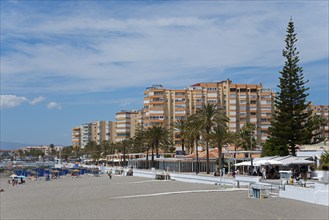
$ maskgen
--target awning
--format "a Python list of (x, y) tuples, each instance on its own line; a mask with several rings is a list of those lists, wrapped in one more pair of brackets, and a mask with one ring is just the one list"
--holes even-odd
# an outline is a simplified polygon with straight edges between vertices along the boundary
[(265, 165), (283, 165), (283, 162), (275, 160), (261, 160), (254, 162), (255, 167), (256, 166)]
[(283, 163), (283, 165), (298, 165), (298, 164), (302, 165), (306, 165), (313, 164), (313, 161), (307, 160), (308, 157), (297, 157), (289, 156), (291, 157), (287, 156), (289, 157), (284, 157), (283, 159), (279, 158), (275, 158), (279, 161)]
[(303, 165), (307, 165), (315, 163), (313, 161), (305, 160), (295, 160), (290, 163), (292, 164), (296, 165), (294, 164), (299, 165), (297, 164)]
[(241, 163), (234, 164), (234, 166), (251, 166), (251, 161), (245, 161), (243, 162), (239, 162)]

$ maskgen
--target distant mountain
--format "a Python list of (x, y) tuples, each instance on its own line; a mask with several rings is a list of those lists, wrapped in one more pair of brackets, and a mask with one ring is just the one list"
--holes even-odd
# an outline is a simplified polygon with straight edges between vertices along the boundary
[(27, 144), (12, 142), (0, 141), (0, 149), (3, 150), (12, 150), (27, 146), (36, 146), (31, 144)]

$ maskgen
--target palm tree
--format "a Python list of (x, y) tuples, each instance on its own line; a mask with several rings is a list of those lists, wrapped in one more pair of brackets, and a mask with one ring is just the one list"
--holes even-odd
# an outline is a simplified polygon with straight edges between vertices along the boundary
[(138, 153), (140, 152), (144, 152), (146, 149), (146, 130), (142, 127), (144, 126), (137, 126), (134, 136), (132, 139), (132, 144), (133, 142), (134, 148), (133, 147), (132, 152)]
[(135, 150), (138, 152), (145, 152), (146, 150), (146, 167), (144, 168), (148, 169), (149, 167), (148, 161), (149, 161), (148, 155), (149, 153), (150, 145), (148, 137), (148, 131), (143, 128), (143, 126), (138, 126), (133, 139), (133, 142), (135, 146)]
[(186, 120), (188, 120), (187, 127), (186, 137), (188, 138), (188, 142), (192, 149), (195, 141), (195, 143), (196, 163), (195, 168), (196, 166), (196, 174), (200, 173), (199, 172), (198, 155), (198, 142), (200, 138), (200, 132), (198, 129), (198, 127), (193, 124), (193, 117), (195, 117), (196, 116), (191, 117), (191, 116)]
[(215, 105), (208, 103), (207, 104), (203, 104), (203, 107), (198, 109), (197, 110), (196, 114), (192, 115), (191, 118), (191, 122), (195, 128), (199, 130), (206, 143), (206, 158), (207, 174), (211, 173), (210, 172), (209, 155), (209, 142), (210, 138), (209, 135), (213, 127), (214, 127), (219, 123), (222, 121), (226, 121), (228, 119), (227, 118), (224, 112)]
[(226, 122), (228, 122), (228, 118), (226, 121), (222, 121), (212, 128), (210, 135), (210, 139), (218, 148), (218, 167), (217, 171), (220, 171), (222, 168), (222, 148), (225, 143), (227, 143), (230, 137), (228, 132), (228, 128)]
[(241, 137), (240, 132), (232, 132), (230, 130), (228, 134), (229, 136), (228, 144), (229, 143), (234, 145), (234, 152), (233, 156), (235, 160), (236, 156), (237, 147), (240, 146), (242, 141), (241, 142)]
[(88, 142), (84, 149), (85, 153), (91, 157), (95, 163), (97, 161), (101, 158), (102, 149), (101, 151), (101, 146), (99, 145), (97, 145), (97, 143), (93, 141), (89, 141), (91, 142)]
[(156, 149), (156, 157), (158, 158), (159, 156), (158, 151), (160, 144), (167, 145), (165, 144), (169, 144), (169, 131), (161, 126), (157, 126), (155, 125), (147, 129), (147, 137), (149, 140), (151, 144), (152, 156), (151, 155), (152, 162), (152, 166), (154, 166), (154, 149)]
[[(241, 129), (240, 128), (239, 135), (241, 139), (241, 144), (244, 150), (250, 151), (255, 145), (256, 147), (256, 142), (254, 137), (252, 137), (253, 131), (255, 130), (255, 126), (254, 125), (250, 123), (246, 123), (246, 125), (245, 123)], [(249, 153), (250, 157), (251, 159), (251, 155)]]
[(126, 154), (128, 150), (129, 152), (129, 147), (131, 146), (131, 142), (130, 139), (123, 139), (125, 140), (121, 140), (119, 143), (121, 148), (120, 150), (122, 154), (123, 152), (123, 166), (124, 166), (128, 165), (126, 163)]
[(103, 140), (101, 143), (101, 147), (103, 156), (105, 156), (109, 154), (110, 152), (110, 142), (107, 140)]
[(188, 127), (188, 120), (186, 119), (178, 119), (175, 123), (174, 121), (174, 126), (173, 124), (174, 129), (178, 134), (179, 132), (179, 136), (181, 140), (182, 151), (184, 155), (185, 153), (184, 145), (185, 143), (185, 139)]

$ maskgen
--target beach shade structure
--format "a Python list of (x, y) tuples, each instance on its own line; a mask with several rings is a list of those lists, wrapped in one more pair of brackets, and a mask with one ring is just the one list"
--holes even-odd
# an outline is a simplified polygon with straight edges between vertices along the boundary
[(58, 177), (60, 172), (57, 170), (51, 170), (51, 173), (52, 177), (57, 178)]
[(76, 169), (70, 171), (72, 177), (73, 176), (79, 176), (80, 170)]

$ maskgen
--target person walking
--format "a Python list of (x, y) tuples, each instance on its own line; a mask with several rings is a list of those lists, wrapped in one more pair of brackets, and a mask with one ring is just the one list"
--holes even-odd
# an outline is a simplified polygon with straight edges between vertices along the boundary
[(107, 173), (110, 179), (112, 179), (112, 170), (109, 170)]
[(261, 172), (262, 173), (262, 177), (265, 181), (266, 177), (266, 170), (264, 166), (263, 165)]

